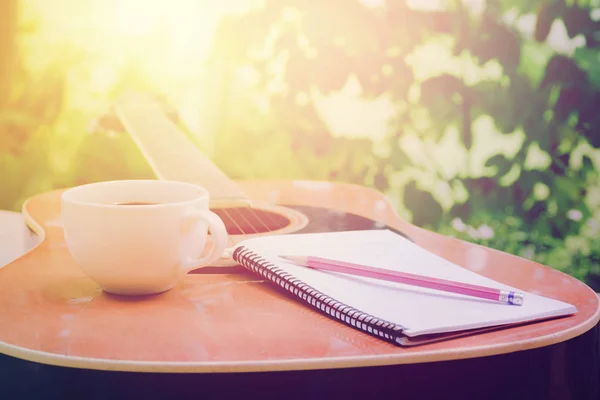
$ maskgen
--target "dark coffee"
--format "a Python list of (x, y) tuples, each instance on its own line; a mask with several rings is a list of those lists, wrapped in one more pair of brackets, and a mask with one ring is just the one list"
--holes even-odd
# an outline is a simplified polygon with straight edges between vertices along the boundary
[(160, 203), (146, 202), (121, 202), (119, 203), (115, 203), (115, 205), (121, 205), (125, 206), (132, 205), (136, 206), (145, 205), (157, 205)]

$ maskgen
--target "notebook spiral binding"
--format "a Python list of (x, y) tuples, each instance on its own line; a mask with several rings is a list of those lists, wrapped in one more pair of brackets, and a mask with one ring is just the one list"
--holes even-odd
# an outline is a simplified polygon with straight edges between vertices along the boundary
[(239, 246), (233, 253), (232, 258), (244, 267), (276, 284), (288, 292), (301, 299), (310, 306), (327, 315), (350, 326), (394, 344), (401, 344), (400, 339), (404, 337), (402, 333), (404, 327), (375, 317), (369, 314), (362, 312), (333, 299), (290, 275), (270, 262), (243, 246)]

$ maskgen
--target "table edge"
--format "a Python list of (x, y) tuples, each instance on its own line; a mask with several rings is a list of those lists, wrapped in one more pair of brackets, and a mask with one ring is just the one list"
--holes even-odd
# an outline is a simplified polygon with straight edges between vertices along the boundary
[(559, 335), (553, 334), (513, 343), (508, 345), (502, 344), (443, 350), (435, 350), (409, 354), (393, 353), (385, 355), (312, 358), (256, 361), (218, 361), (196, 362), (170, 362), (130, 361), (67, 356), (59, 354), (21, 348), (0, 341), (0, 353), (24, 360), (53, 366), (108, 371), (129, 372), (192, 373), (266, 372), (312, 370), (319, 370), (362, 367), (385, 366), (459, 360), (493, 356), (540, 348), (567, 341), (585, 333), (594, 327), (600, 320), (600, 305), (593, 316), (580, 325), (564, 331)]
[[(578, 325), (559, 332), (508, 344), (504, 343), (466, 348), (427, 351), (406, 354), (394, 353), (384, 355), (286, 359), (251, 361), (220, 361), (192, 362), (174, 361), (174, 362), (118, 360), (81, 357), (77, 357), (23, 348), (0, 341), (0, 353), (24, 360), (53, 366), (108, 371), (131, 372), (192, 373), (264, 372), (314, 370), (411, 364), (478, 358), (504, 354), (540, 348), (567, 341), (585, 333), (594, 327), (600, 320), (600, 299), (594, 314)], [(44, 241), (45, 230), (26, 212), (22, 212), (26, 225), (40, 237), (39, 242), (22, 256), (32, 251)], [(25, 211), (26, 202), (22, 207)]]

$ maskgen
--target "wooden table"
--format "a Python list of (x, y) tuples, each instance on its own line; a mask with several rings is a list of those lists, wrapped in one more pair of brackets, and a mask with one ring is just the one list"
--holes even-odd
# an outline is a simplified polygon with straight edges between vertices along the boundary
[[(544, 287), (544, 291), (568, 290), (583, 293), (577, 308), (586, 310), (583, 316), (492, 333), (484, 337), (467, 338), (410, 349), (402, 349), (367, 336), (333, 322), (319, 320), (318, 325), (294, 325), (294, 320), (317, 321), (301, 308), (281, 308), (277, 292), (264, 292), (263, 311), (272, 313), (271, 323), (290, 327), (287, 338), (280, 337), (275, 347), (274, 338), (252, 337), (251, 320), (244, 317), (258, 298), (244, 298), (251, 285), (259, 286), (267, 284), (249, 275), (226, 277), (215, 275), (199, 275), (192, 277), (179, 289), (169, 292), (159, 308), (148, 308), (148, 303), (122, 303), (119, 326), (97, 326), (98, 331), (130, 335), (129, 348), (122, 347), (118, 355), (105, 353), (109, 357), (122, 356), (130, 361), (119, 364), (97, 357), (70, 357), (68, 352), (95, 350), (111, 351), (110, 342), (103, 336), (104, 346), (86, 347), (84, 342), (63, 340), (77, 338), (77, 324), (57, 321), (55, 340), (45, 344), (47, 351), (29, 353), (16, 351), (0, 359), (0, 370), (5, 390), (20, 395), (42, 395), (52, 390), (61, 393), (61, 397), (108, 398), (121, 391), (147, 398), (167, 393), (189, 393), (195, 398), (209, 393), (216, 397), (250, 395), (262, 398), (319, 398), (326, 397), (375, 398), (383, 396), (433, 398), (457, 394), (469, 398), (594, 398), (598, 395), (599, 353), (598, 299), (586, 292), (580, 282), (541, 266), (527, 268), (527, 276), (547, 285), (555, 279), (556, 288)], [(173, 328), (148, 325), (146, 330), (126, 331), (128, 318), (144, 318), (144, 313), (163, 312), (172, 315), (171, 321), (188, 321), (198, 310), (193, 307), (208, 302), (190, 303), (186, 301), (185, 286), (247, 282), (246, 289), (225, 291), (242, 305), (239, 316), (225, 316), (210, 329), (197, 325), (181, 325), (177, 335), (165, 337), (159, 333)], [(117, 301), (86, 284), (71, 287), (75, 292), (57, 291), (54, 297), (39, 298), (49, 307), (58, 306), (61, 301), (74, 301), (92, 296), (84, 314), (77, 319), (78, 324), (86, 317), (88, 325), (98, 323), (107, 304)], [(131, 359), (134, 347), (143, 345), (149, 355), (174, 362)], [(55, 215), (44, 215), (45, 228), (52, 236), (60, 229)], [(504, 270), (495, 269), (493, 274), (514, 279), (516, 265), (506, 265)], [(66, 268), (71, 262), (63, 252), (54, 254), (53, 262)], [(208, 333), (202, 340), (207, 346), (195, 349), (186, 348), (186, 343)], [(52, 237), (47, 246), (61, 246), (59, 236)], [(59, 193), (44, 194), (46, 200), (58, 201)], [(329, 329), (331, 334), (326, 341), (321, 341), (323, 329)], [(227, 320), (247, 324), (242, 328), (234, 323), (224, 330)], [(23, 331), (33, 342), (38, 331)], [(64, 357), (50, 347), (61, 348), (67, 343)], [(228, 335), (228, 342), (209, 334)], [(228, 302), (227, 298), (215, 298), (217, 310), (220, 302)], [(28, 340), (20, 337), (15, 339), (24, 343)], [(194, 324), (212, 323), (198, 320)], [(14, 228), (23, 231), (15, 221)], [(310, 200), (318, 204), (319, 198)]]

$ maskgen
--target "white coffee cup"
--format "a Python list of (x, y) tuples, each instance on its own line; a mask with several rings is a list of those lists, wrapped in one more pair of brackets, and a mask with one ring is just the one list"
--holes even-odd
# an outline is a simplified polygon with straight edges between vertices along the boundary
[(85, 273), (108, 293), (126, 295), (138, 295), (160, 293), (173, 288), (181, 277), (191, 270), (208, 265), (220, 258), (226, 247), (228, 237), (226, 229), (221, 219), (209, 209), (209, 192), (201, 186), (181, 182), (158, 180), (123, 180), (87, 184), (66, 190), (62, 196), (62, 218), (66, 243), (72, 256)]

